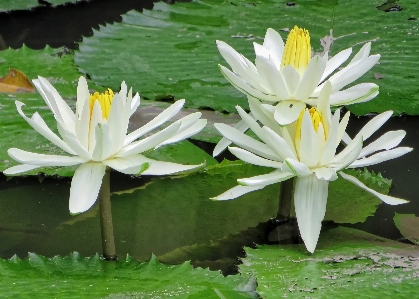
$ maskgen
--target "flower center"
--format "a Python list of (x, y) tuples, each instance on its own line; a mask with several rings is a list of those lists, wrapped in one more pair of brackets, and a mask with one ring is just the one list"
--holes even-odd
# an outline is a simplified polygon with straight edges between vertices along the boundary
[(100, 105), (102, 112), (102, 116), (105, 120), (109, 116), (111, 104), (114, 96), (113, 90), (109, 89), (103, 93), (99, 94), (100, 93), (96, 92), (90, 96), (89, 100), (90, 106), (90, 112), (92, 113), (95, 101), (98, 101)]
[(302, 76), (311, 58), (311, 48), (309, 32), (305, 29), (302, 29), (296, 26), (290, 31), (290, 32), (287, 38), (281, 64), (282, 68), (289, 65), (293, 66)]

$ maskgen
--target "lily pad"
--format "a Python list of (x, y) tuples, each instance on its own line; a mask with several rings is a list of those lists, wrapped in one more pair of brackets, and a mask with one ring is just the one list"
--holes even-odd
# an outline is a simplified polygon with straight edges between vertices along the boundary
[[(171, 4), (157, 3), (153, 10), (142, 13), (131, 11), (124, 15), (121, 23), (109, 24), (94, 33), (93, 37), (84, 38), (75, 56), (75, 62), (81, 71), (89, 75), (97, 85), (116, 87), (122, 76), (144, 96), (153, 100), (186, 98), (188, 107), (199, 108), (207, 107), (218, 111), (233, 112), (235, 104), (247, 108), (246, 97), (231, 86), (223, 77), (217, 68), (218, 63), (225, 64), (215, 45), (215, 39), (224, 40), (252, 61), (254, 57), (252, 42), (261, 42), (268, 26), (277, 29), (285, 39), (290, 28), (297, 24), (310, 30), (313, 51), (321, 53), (330, 49), (330, 56), (345, 48), (353, 47), (356, 52), (366, 41), (372, 41), (372, 53), (381, 53), (382, 58), (379, 64), (361, 78), (358, 82), (377, 82), (381, 88), (380, 96), (370, 103), (347, 107), (358, 115), (392, 109), (397, 113), (419, 114), (419, 89), (416, 83), (419, 77), (419, 57), (418, 20), (410, 17), (419, 13), (419, 7), (413, 2), (404, 2), (402, 11), (387, 13), (376, 8), (383, 2), (379, 0), (366, 2), (361, 0), (331, 1), (299, 1), (293, 7), (280, 0), (270, 0), (254, 3), (242, 0), (227, 1), (215, 0)], [(326, 36), (330, 46), (321, 47), (321, 39)], [(382, 73), (382, 79), (375, 79), (373, 73)]]
[(373, 298), (380, 296), (400, 298), (414, 297), (419, 286), (418, 274), (419, 270), (419, 248), (379, 237), (354, 229), (340, 227), (323, 232), (320, 236), (318, 248), (312, 255), (305, 251), (304, 245), (277, 245), (261, 246), (256, 249), (246, 248), (247, 256), (240, 267), (240, 272), (245, 275), (254, 275), (258, 285), (257, 290), (262, 298), (358, 298), (362, 297)]
[[(38, 0), (2, 0), (0, 4), (0, 12), (15, 10), (22, 10), (31, 9), (37, 7), (42, 6)], [(55, 6), (64, 4), (69, 3), (73, 3), (81, 1), (85, 1), (83, 0), (49, 0), (47, 1), (43, 1), (46, 5), (51, 6)]]
[(396, 226), (404, 237), (413, 243), (417, 245), (419, 245), (419, 218), (417, 217), (413, 214), (403, 214), (395, 213), (395, 215), (393, 219)]
[[(330, 220), (336, 223), (351, 223), (351, 224), (365, 221), (368, 216), (373, 216), (377, 208), (381, 203), (383, 202), (370, 193), (361, 189), (340, 177), (335, 181), (329, 183), (329, 193), (325, 218), (324, 220)], [(367, 186), (383, 194), (388, 194), (391, 186), (391, 180), (382, 177), (380, 173), (376, 174), (365, 169), (363, 171), (357, 170), (346, 170), (345, 173), (355, 176)]]
[(162, 265), (153, 255), (148, 262), (141, 263), (134, 260), (129, 256), (116, 262), (108, 262), (101, 260), (98, 255), (86, 259), (76, 252), (67, 256), (48, 258), (31, 253), (25, 261), (16, 257), (6, 260), (0, 259), (2, 296), (10, 298), (17, 295), (21, 298), (32, 297), (35, 292), (39, 298), (57, 298), (65, 294), (65, 298), (137, 298), (199, 298), (191, 296), (206, 293), (206, 297), (198, 297), (218, 299), (217, 290), (227, 298), (252, 298), (251, 294), (255, 287), (252, 277), (236, 276), (225, 277), (218, 272), (212, 272), (207, 269), (199, 268), (195, 269), (187, 262), (177, 266)]

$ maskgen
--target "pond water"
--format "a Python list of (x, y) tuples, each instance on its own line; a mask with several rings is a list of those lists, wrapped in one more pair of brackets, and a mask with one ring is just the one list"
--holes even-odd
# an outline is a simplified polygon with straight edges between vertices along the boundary
[[(197, 265), (220, 269), (233, 274), (237, 256), (244, 255), (241, 246), (267, 242), (267, 234), (274, 225), (269, 219), (276, 215), (277, 198), (265, 199), (259, 203), (238, 200), (222, 204), (208, 201), (208, 194), (193, 193), (188, 197), (173, 197), (177, 181), (172, 178), (171, 190), (163, 190), (159, 193), (152, 190), (156, 185), (150, 177), (132, 178), (112, 171), (111, 189), (117, 251), (122, 256), (128, 253), (138, 260), (147, 260), (153, 252), (163, 261), (174, 264), (190, 259)], [(0, 177), (0, 257), (8, 258), (15, 254), (23, 258), (31, 251), (45, 256), (64, 255), (76, 250), (87, 257), (101, 251), (100, 229), (97, 205), (86, 213), (72, 217), (68, 211), (68, 202), (70, 182), (68, 178), (46, 177), (24, 177), (7, 180), (5, 176)], [(24, 44), (33, 49), (41, 49), (46, 45), (76, 49), (83, 36), (93, 35), (92, 29), (104, 24), (121, 20), (120, 15), (134, 9), (140, 11), (154, 7), (152, 1), (130, 1), (98, 0), (65, 5), (57, 8), (42, 7), (27, 11), (15, 11), (8, 13), (0, 13), (0, 34), (3, 40), (0, 48), (19, 48)], [(380, 236), (396, 240), (404, 239), (393, 222), (394, 213), (407, 213), (419, 215), (419, 202), (415, 199), (419, 193), (419, 169), (415, 166), (418, 162), (419, 134), (418, 124), (419, 118), (411, 115), (391, 118), (376, 135), (379, 136), (388, 130), (403, 129), (408, 133), (401, 145), (416, 148), (413, 152), (400, 158), (368, 168), (382, 173), (384, 177), (394, 179), (390, 195), (412, 200), (409, 204), (397, 206), (380, 205), (375, 214), (364, 222), (347, 226), (360, 229)], [(370, 117), (351, 118), (349, 134), (353, 136)], [(213, 144), (190, 140), (208, 153), (212, 154)], [(218, 158), (235, 159), (232, 155), (226, 153)], [(238, 216), (237, 209), (243, 213)]]

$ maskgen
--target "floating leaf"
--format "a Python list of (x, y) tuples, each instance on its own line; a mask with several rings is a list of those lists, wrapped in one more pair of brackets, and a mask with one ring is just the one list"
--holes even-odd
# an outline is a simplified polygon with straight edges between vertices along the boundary
[[(374, 215), (377, 207), (383, 202), (370, 193), (339, 177), (336, 181), (330, 182), (329, 187), (329, 194), (327, 202), (327, 206), (325, 220), (330, 220), (339, 223), (351, 223), (364, 222), (367, 217)], [(391, 186), (391, 181), (382, 177), (380, 173), (376, 174), (365, 169), (363, 171), (359, 170), (345, 170), (346, 173), (356, 177), (367, 186), (383, 194), (388, 194)]]
[[(356, 82), (375, 82), (380, 85), (380, 94), (376, 100), (347, 107), (358, 115), (392, 109), (397, 113), (419, 114), (419, 90), (418, 86), (419, 70), (415, 61), (419, 61), (419, 20), (411, 17), (419, 14), (419, 6), (414, 2), (403, 1), (403, 10), (389, 13), (377, 9), (383, 0), (377, 0), (366, 2), (361, 0), (329, 1), (299, 1), (293, 7), (280, 0), (269, 0), (253, 3), (242, 0), (227, 1), (217, 0), (205, 0), (171, 5), (156, 3), (152, 11), (137, 12), (131, 11), (124, 15), (122, 22), (102, 27), (91, 37), (84, 38), (75, 56), (75, 63), (99, 85), (117, 87), (121, 77), (144, 96), (153, 100), (186, 98), (188, 107), (199, 108), (207, 107), (218, 111), (235, 112), (235, 104), (247, 108), (246, 97), (229, 84), (220, 73), (217, 63), (226, 64), (216, 48), (215, 40), (224, 40), (250, 60), (254, 60), (253, 42), (261, 43), (267, 28), (275, 28), (285, 38), (289, 29), (296, 24), (309, 30), (315, 53), (323, 53), (329, 49), (331, 57), (347, 47), (353, 47), (354, 52), (367, 42), (372, 41), (372, 54), (381, 53), (380, 63)], [(379, 73), (384, 77), (379, 80), (374, 78), (373, 73)]]
[(396, 226), (404, 237), (413, 243), (414, 243), (419, 246), (419, 218), (417, 217), (413, 214), (403, 214), (395, 213), (395, 215), (393, 219)]
[(0, 259), (0, 286), (2, 290), (2, 296), (6, 298), (13, 298), (17, 293), (20, 298), (32, 298), (35, 292), (37, 298), (58, 298), (64, 296), (69, 299), (74, 298), (116, 298), (120, 299), (127, 298), (192, 298), (192, 296), (206, 292), (208, 297), (193, 297), (195, 298), (217, 298), (217, 289), (223, 294), (229, 294), (224, 298), (252, 298), (251, 294), (255, 287), (253, 278), (236, 275), (225, 277), (217, 271), (213, 272), (200, 268), (195, 269), (187, 262), (177, 266), (162, 265), (153, 255), (149, 262), (140, 263), (128, 256), (116, 262), (105, 262), (97, 255), (86, 259), (76, 252), (65, 257), (59, 257), (47, 258), (30, 252), (28, 259), (24, 260), (14, 257), (9, 260)]
[(377, 298), (378, 294), (385, 297), (404, 298), (415, 297), (419, 286), (417, 275), (419, 268), (419, 251), (417, 247), (389, 240), (354, 229), (340, 227), (326, 231), (321, 234), (317, 248), (313, 255), (309, 254), (305, 249), (303, 244), (297, 245), (277, 245), (261, 246), (256, 249), (246, 248), (247, 256), (240, 267), (240, 272), (245, 275), (254, 275), (257, 281), (257, 290), (262, 298), (326, 298)]
[(24, 73), (16, 69), (10, 68), (8, 74), (0, 79), (0, 92), (6, 93), (21, 92), (31, 92), (35, 91), (35, 89), (32, 84)]

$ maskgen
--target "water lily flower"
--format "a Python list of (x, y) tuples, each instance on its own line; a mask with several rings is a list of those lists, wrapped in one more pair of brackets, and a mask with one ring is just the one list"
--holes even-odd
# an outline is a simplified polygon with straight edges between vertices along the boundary
[(15, 175), (42, 167), (53, 166), (70, 166), (79, 165), (72, 180), (70, 192), (69, 207), (71, 214), (80, 213), (89, 209), (95, 203), (107, 167), (126, 174), (165, 175), (189, 170), (203, 165), (184, 165), (154, 160), (146, 157), (142, 154), (151, 151), (162, 145), (173, 143), (187, 138), (200, 131), (206, 124), (206, 120), (200, 119), (201, 113), (192, 113), (174, 122), (165, 128), (146, 137), (145, 135), (165, 123), (178, 113), (184, 104), (184, 100), (177, 101), (145, 125), (127, 134), (129, 119), (140, 105), (140, 98), (138, 93), (132, 96), (132, 89), (127, 93), (127, 85), (122, 81), (120, 93), (114, 93), (110, 89), (102, 94), (96, 93), (90, 95), (85, 77), (79, 77), (77, 92), (76, 113), (74, 113), (52, 85), (45, 79), (41, 77), (32, 81), (56, 119), (59, 136), (52, 131), (37, 112), (29, 119), (22, 110), (24, 104), (16, 100), (16, 106), (19, 113), (35, 130), (55, 145), (69, 154), (69, 156), (51, 155), (28, 152), (17, 148), (10, 148), (8, 152), (9, 156), (22, 164), (8, 168), (3, 173), (7, 175)]
[[(239, 90), (247, 95), (272, 104), (276, 103), (274, 117), (279, 124), (286, 125), (295, 121), (306, 104), (317, 107), (317, 99), (327, 79), (332, 85), (330, 101), (330, 106), (340, 106), (369, 101), (378, 95), (378, 85), (371, 83), (361, 83), (344, 90), (340, 90), (359, 78), (374, 66), (379, 59), (380, 55), (370, 55), (371, 43), (366, 43), (352, 59), (347, 66), (334, 73), (351, 55), (352, 48), (345, 49), (329, 59), (327, 52), (323, 57), (316, 55), (312, 57), (309, 32), (296, 26), (290, 31), (285, 46), (280, 34), (270, 27), (267, 31), (262, 45), (254, 43), (256, 58), (254, 64), (226, 43), (221, 41), (216, 42), (220, 53), (230, 66), (232, 71), (223, 66), (219, 65), (221, 71), (228, 81)], [(214, 151), (214, 157), (221, 152), (230, 144), (223, 138)], [(241, 121), (236, 128), (243, 132), (249, 128)]]
[(350, 114), (348, 111), (340, 121), (340, 109), (331, 114), (328, 101), (332, 90), (331, 84), (327, 82), (320, 94), (317, 108), (303, 108), (295, 124), (283, 127), (275, 123), (274, 108), (265, 107), (256, 99), (251, 100), (251, 110), (263, 126), (262, 128), (256, 120), (239, 107), (236, 108), (242, 119), (261, 140), (260, 142), (225, 124), (214, 124), (221, 134), (240, 147), (229, 147), (230, 151), (238, 158), (251, 164), (275, 168), (271, 173), (237, 180), (239, 185), (214, 198), (216, 200), (226, 200), (233, 199), (252, 191), (261, 189), (268, 185), (280, 182), (295, 177), (294, 199), (295, 211), (300, 232), (308, 251), (314, 252), (320, 232), (321, 223), (325, 215), (329, 181), (334, 181), (340, 176), (377, 197), (387, 204), (394, 205), (406, 203), (406, 200), (381, 194), (367, 187), (355, 177), (341, 171), (345, 169), (368, 166), (399, 157), (411, 151), (410, 147), (397, 147), (406, 134), (403, 130), (388, 132), (367, 146), (363, 147), (363, 143), (391, 117), (392, 111), (385, 112), (371, 119), (353, 139), (347, 138), (348, 144), (341, 152), (335, 153), (345, 133)]

